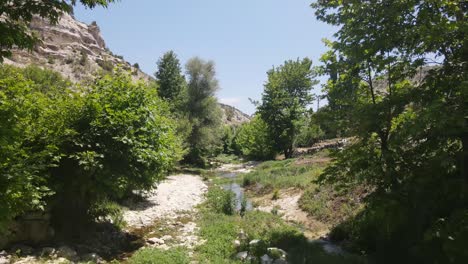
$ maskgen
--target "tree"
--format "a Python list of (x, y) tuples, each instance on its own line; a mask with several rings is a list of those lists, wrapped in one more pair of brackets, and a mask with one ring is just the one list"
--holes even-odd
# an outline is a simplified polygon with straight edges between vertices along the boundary
[(159, 95), (164, 99), (171, 101), (173, 101), (180, 97), (182, 92), (185, 87), (185, 79), (181, 72), (180, 62), (176, 55), (173, 51), (169, 51), (164, 54), (159, 60), (157, 64), (158, 68), (157, 73), (156, 71), (155, 76), (159, 84)]
[(190, 148), (189, 153), (185, 156), (186, 161), (203, 166), (205, 162), (204, 158), (214, 153), (216, 149), (220, 146), (221, 142), (220, 138), (222, 134), (221, 127), (221, 121), (222, 113), (215, 97), (215, 93), (219, 88), (217, 79), (215, 77), (215, 66), (213, 61), (205, 61), (197, 57), (189, 60), (186, 65), (186, 69), (188, 78), (188, 94), (187, 111), (192, 128), (191, 134), (188, 138)]
[(274, 150), (278, 152), (282, 152), (286, 158), (291, 158), (295, 147), (295, 141), (300, 129), (300, 121), (306, 111), (307, 105), (311, 102), (312, 98), (310, 92), (313, 86), (316, 82), (312, 79), (315, 75), (311, 68), (312, 62), (309, 58), (304, 58), (306, 59), (293, 61), (292, 60), (286, 61), (284, 65), (274, 68), (268, 72), (268, 80), (265, 86), (262, 96), (262, 101), (258, 108), (258, 113), (268, 126), (271, 140), (274, 144)]
[(467, 257), (462, 245), (468, 241), (466, 228), (468, 197), (467, 147), (468, 143), (467, 94), (468, 72), (466, 36), (468, 4), (463, 1), (452, 0), (436, 1), (350, 1), (318, 1), (312, 4), (318, 19), (338, 27), (335, 41), (326, 43), (331, 49), (322, 58), (324, 65), (321, 70), (330, 76), (325, 88), (332, 112), (349, 133), (356, 137), (356, 143), (337, 155), (337, 162), (327, 169), (322, 178), (328, 181), (337, 182), (346, 187), (358, 183), (370, 185), (376, 190), (368, 197), (366, 209), (347, 225), (349, 229), (347, 235), (364, 251), (374, 251), (387, 261), (394, 262), (413, 260), (417, 262), (462, 263)]
[[(73, 6), (79, 1), (75, 0), (66, 1), (64, 0), (51, 0), (47, 1), (41, 0), (37, 1), (33, 0), (13, 0), (11, 1), (0, 1), (0, 15), (2, 18), (0, 21), (0, 49), (0, 62), (2, 62), (4, 57), (11, 56), (11, 48), (16, 48), (32, 50), (34, 46), (39, 40), (37, 36), (27, 28), (30, 21), (36, 16), (49, 20), (51, 24), (57, 24), (60, 18), (63, 13), (71, 13)], [(116, 1), (114, 0), (79, 0), (82, 4), (90, 8), (101, 6), (107, 7), (109, 3)]]
[(247, 123), (242, 124), (242, 125), (235, 140), (236, 145), (238, 145), (243, 155), (251, 159), (258, 160), (266, 160), (275, 158), (276, 153), (272, 145), (270, 140), (268, 127), (266, 123), (257, 115), (256, 115)]

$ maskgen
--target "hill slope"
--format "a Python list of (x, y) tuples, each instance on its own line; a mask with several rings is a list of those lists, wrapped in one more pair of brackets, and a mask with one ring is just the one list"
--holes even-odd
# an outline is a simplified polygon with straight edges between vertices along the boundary
[[(30, 27), (42, 40), (33, 51), (21, 50), (15, 50), (12, 57), (5, 59), (5, 63), (21, 67), (33, 64), (55, 70), (71, 80), (75, 82), (87, 80), (92, 80), (93, 76), (99, 71), (111, 71), (115, 67), (122, 67), (123, 69), (131, 71), (135, 79), (153, 80), (153, 77), (141, 71), (137, 65), (132, 65), (121, 56), (113, 54), (106, 46), (106, 44), (100, 32), (99, 26), (94, 22), (89, 25), (78, 21), (72, 15), (64, 14), (57, 25), (50, 25), (46, 19), (34, 18)], [(235, 124), (239, 124), (251, 120), (248, 115), (231, 106), (220, 104), (223, 114), (223, 123), (228, 125)]]

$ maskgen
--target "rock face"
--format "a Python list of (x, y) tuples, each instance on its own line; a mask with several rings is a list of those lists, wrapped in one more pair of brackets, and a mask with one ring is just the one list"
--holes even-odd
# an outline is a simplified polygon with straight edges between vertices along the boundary
[(90, 79), (99, 70), (109, 71), (118, 66), (131, 71), (135, 79), (151, 79), (151, 77), (141, 71), (137, 68), (132, 66), (120, 56), (115, 55), (107, 49), (104, 40), (101, 35), (98, 25), (94, 22), (89, 25), (76, 20), (70, 15), (64, 14), (57, 25), (51, 25), (48, 21), (37, 17), (31, 22), (30, 27), (42, 40), (31, 52), (26, 50), (15, 50), (12, 57), (5, 60), (5, 63), (21, 67), (32, 64), (41, 66), (55, 70), (74, 81), (78, 81)]
[[(20, 67), (24, 67), (28, 65), (36, 65), (54, 70), (60, 73), (74, 82), (86, 80), (92, 80), (97, 71), (111, 71), (115, 67), (120, 67), (131, 72), (135, 79), (153, 80), (153, 78), (123, 59), (123, 57), (114, 54), (107, 48), (104, 40), (101, 34), (99, 26), (94, 21), (89, 25), (78, 21), (72, 16), (68, 14), (64, 14), (57, 25), (51, 25), (48, 21), (37, 17), (31, 22), (30, 27), (40, 38), (42, 41), (36, 45), (33, 51), (21, 50), (14, 50), (12, 57), (5, 59), (5, 63)], [(223, 114), (223, 123), (228, 125), (239, 124), (246, 122), (250, 120), (250, 116), (233, 107), (228, 105), (220, 104)]]
[(235, 107), (223, 104), (219, 103), (221, 104), (219, 104), (222, 110), (223, 114), (223, 124), (230, 125), (237, 125), (250, 121), (251, 117), (248, 115), (242, 112), (236, 108)]

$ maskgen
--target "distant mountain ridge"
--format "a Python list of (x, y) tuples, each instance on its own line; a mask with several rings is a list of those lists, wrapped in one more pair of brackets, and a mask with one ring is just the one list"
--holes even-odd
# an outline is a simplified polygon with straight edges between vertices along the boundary
[[(114, 67), (119, 67), (131, 71), (134, 79), (154, 80), (154, 78), (140, 70), (138, 64), (132, 65), (121, 56), (113, 54), (107, 47), (105, 42), (101, 34), (99, 26), (94, 22), (88, 25), (76, 20), (72, 15), (64, 14), (57, 25), (52, 25), (46, 20), (37, 17), (31, 22), (30, 27), (40, 38), (42, 41), (36, 46), (32, 52), (25, 50), (14, 50), (11, 58), (6, 58), (4, 63), (20, 67), (24, 67), (28, 65), (36, 65), (55, 70), (72, 81), (77, 82), (87, 80), (92, 80), (98, 71), (112, 71)], [(220, 104), (220, 106), (223, 111), (223, 123), (227, 125), (241, 124), (250, 120), (250, 116), (231, 106)]]

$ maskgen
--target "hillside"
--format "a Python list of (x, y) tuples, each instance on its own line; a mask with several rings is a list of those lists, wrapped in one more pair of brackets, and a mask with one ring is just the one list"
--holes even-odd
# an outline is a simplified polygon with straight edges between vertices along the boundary
[[(123, 69), (130, 70), (136, 79), (152, 80), (153, 77), (141, 71), (137, 65), (132, 65), (121, 56), (114, 54), (108, 48), (101, 34), (99, 26), (94, 22), (88, 25), (76, 20), (72, 15), (64, 14), (57, 25), (50, 25), (46, 20), (38, 18), (34, 18), (30, 26), (42, 40), (32, 52), (25, 50), (14, 50), (12, 57), (5, 59), (5, 63), (21, 67), (32, 64), (41, 66), (52, 69), (59, 72), (66, 77), (75, 82), (87, 80), (91, 80), (96, 73), (100, 71), (110, 71), (115, 67), (122, 67)], [(223, 123), (229, 125), (236, 124), (240, 124), (250, 120), (249, 116), (234, 107), (224, 104), (220, 104), (223, 114)]]

